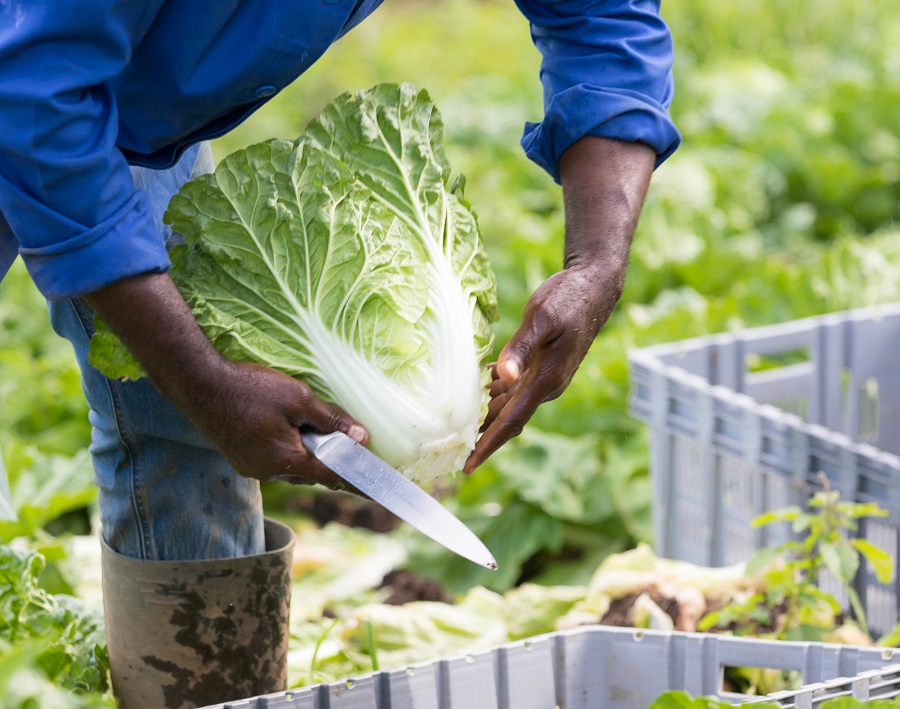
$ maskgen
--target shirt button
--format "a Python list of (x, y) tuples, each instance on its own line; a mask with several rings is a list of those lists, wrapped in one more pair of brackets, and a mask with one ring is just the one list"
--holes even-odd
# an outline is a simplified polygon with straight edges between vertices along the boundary
[(266, 98), (273, 95), (277, 90), (275, 86), (270, 85), (266, 85), (260, 87), (255, 90), (255, 95), (260, 98)]

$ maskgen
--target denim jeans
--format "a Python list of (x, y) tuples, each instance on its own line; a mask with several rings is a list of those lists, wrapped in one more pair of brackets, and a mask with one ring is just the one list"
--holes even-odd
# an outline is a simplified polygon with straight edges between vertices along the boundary
[[(51, 322), (55, 331), (72, 343), (80, 368), (92, 427), (91, 451), (93, 458), (103, 536), (111, 548), (123, 555), (150, 560), (172, 560), (226, 558), (264, 552), (263, 515), (258, 481), (239, 476), (192, 425), (171, 403), (161, 397), (148, 381), (111, 381), (92, 368), (87, 360), (89, 341), (93, 332), (92, 313), (81, 299), (49, 302)], [(176, 165), (164, 172), (132, 167), (135, 186), (148, 192), (160, 234), (170, 248), (183, 238), (161, 222), (169, 200), (187, 179), (214, 169), (208, 143), (190, 148)]]

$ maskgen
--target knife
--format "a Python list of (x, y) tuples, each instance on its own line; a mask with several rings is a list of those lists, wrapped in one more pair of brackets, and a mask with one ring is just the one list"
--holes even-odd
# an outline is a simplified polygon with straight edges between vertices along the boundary
[(490, 552), (474, 533), (434, 498), (362, 445), (340, 432), (327, 433), (301, 432), (301, 440), (307, 451), (342, 478), (401, 519), (453, 552), (475, 563), (493, 570), (497, 570), (497, 564)]

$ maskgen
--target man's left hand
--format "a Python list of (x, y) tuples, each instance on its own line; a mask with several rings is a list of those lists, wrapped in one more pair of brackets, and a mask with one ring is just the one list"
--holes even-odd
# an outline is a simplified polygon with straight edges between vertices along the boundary
[(559, 163), (566, 215), (566, 268), (546, 280), (527, 301), (522, 324), (492, 367), (491, 401), (481, 437), (463, 469), (469, 474), (511, 438), (519, 435), (540, 404), (555, 399), (566, 389), (601, 327), (605, 324), (623, 290), (629, 249), (655, 161), (655, 152), (646, 145), (587, 136), (565, 151)]
[(526, 307), (522, 325), (504, 348), (492, 370), (491, 400), (483, 434), (464, 468), (467, 473), (472, 471), (508, 440), (518, 435), (540, 404), (557, 398), (567, 387), (600, 329), (604, 325), (620, 295), (625, 273), (619, 268), (607, 270), (600, 266), (579, 266), (556, 273), (539, 287), (531, 297)]

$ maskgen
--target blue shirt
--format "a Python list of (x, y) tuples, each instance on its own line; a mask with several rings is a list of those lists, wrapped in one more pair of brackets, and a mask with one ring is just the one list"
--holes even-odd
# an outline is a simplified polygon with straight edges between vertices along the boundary
[[(18, 252), (40, 290), (51, 299), (77, 296), (141, 273), (166, 271), (170, 264), (145, 193), (135, 189), (128, 165), (169, 168), (191, 144), (228, 132), (305, 71), (340, 37), (374, 10), (382, 0), (11, 0), (0, 4), (0, 275)], [(677, 147), (679, 136), (666, 111), (672, 95), (670, 31), (659, 17), (659, 0), (516, 0), (531, 24), (533, 40), (541, 53), (545, 112), (542, 122), (526, 124), (522, 143), (528, 156), (558, 179), (557, 160), (568, 147), (587, 134), (648, 143), (662, 160)]]

